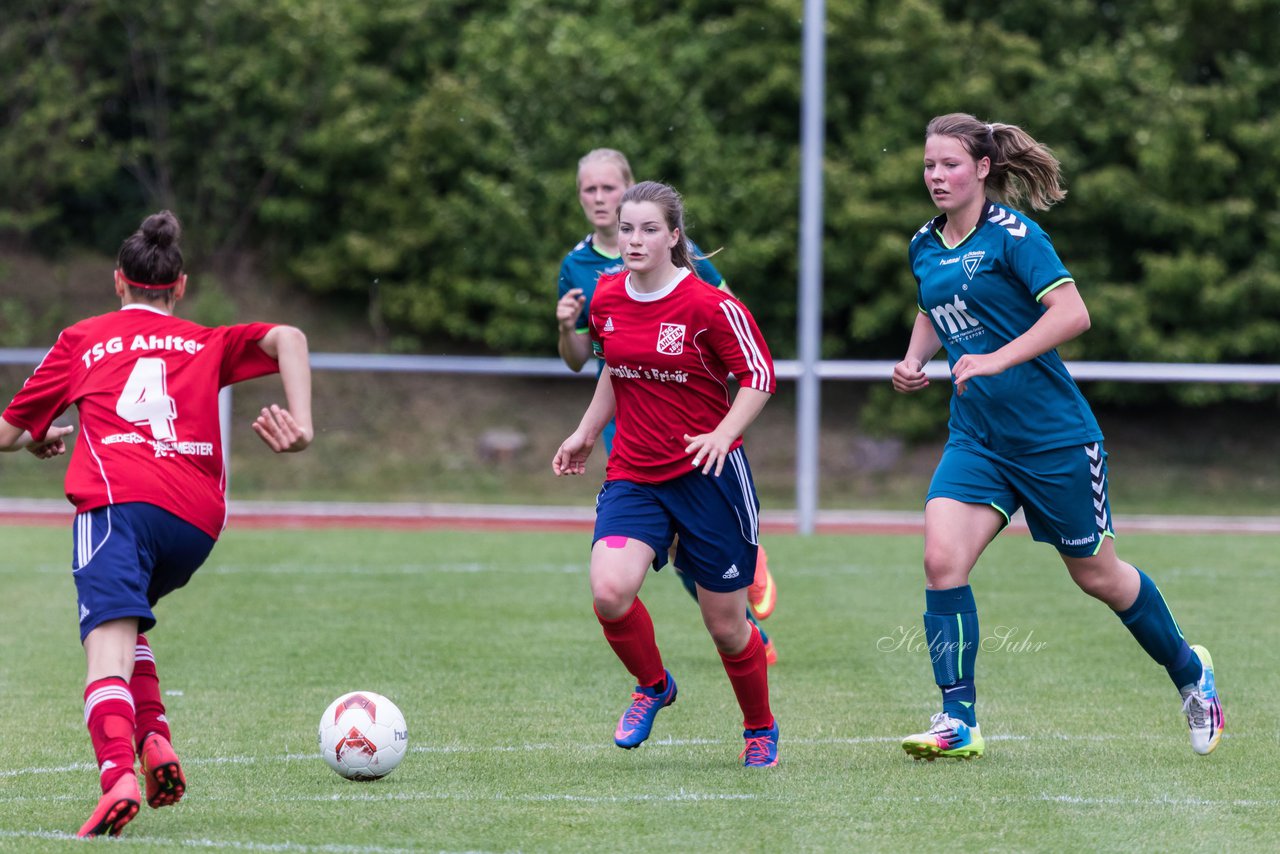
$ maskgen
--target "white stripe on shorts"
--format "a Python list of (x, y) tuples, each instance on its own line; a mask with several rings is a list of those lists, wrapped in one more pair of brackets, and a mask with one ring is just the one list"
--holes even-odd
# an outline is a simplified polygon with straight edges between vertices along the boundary
[(748, 476), (743, 449), (740, 446), (728, 455), (729, 462), (735, 470), (743, 496), (743, 505), (748, 515), (748, 521), (751, 531), (743, 533), (750, 543), (758, 545), (759, 522), (756, 498), (751, 480)]
[(105, 508), (107, 524), (107, 530), (102, 541), (95, 546), (92, 540), (92, 510), (76, 515), (74, 524), (75, 530), (76, 566), (77, 570), (87, 565), (110, 536), (112, 531), (111, 518), (111, 506)]

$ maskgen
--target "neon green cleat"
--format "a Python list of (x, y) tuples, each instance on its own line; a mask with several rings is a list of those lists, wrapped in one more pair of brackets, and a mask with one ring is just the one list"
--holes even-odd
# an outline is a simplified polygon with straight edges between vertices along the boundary
[(932, 717), (930, 728), (925, 732), (906, 737), (901, 744), (902, 748), (916, 760), (923, 759), (932, 761), (939, 757), (962, 759), (981, 758), (985, 745), (978, 725), (971, 727), (941, 711)]

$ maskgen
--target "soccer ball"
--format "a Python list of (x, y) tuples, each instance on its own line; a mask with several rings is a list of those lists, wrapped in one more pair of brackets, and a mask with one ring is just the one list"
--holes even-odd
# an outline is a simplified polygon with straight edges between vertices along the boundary
[(406, 754), (408, 743), (407, 725), (399, 708), (386, 697), (370, 691), (357, 691), (342, 695), (332, 702), (325, 711), (319, 723), (318, 739), (321, 756), (334, 771), (346, 778), (356, 780), (371, 780), (383, 777), (396, 768)]

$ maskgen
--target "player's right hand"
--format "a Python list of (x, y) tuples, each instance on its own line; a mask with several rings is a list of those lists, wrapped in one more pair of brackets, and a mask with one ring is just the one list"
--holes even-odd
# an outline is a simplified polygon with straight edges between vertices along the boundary
[(892, 383), (895, 390), (905, 393), (918, 391), (928, 386), (929, 382), (927, 375), (923, 370), (923, 366), (919, 360), (909, 358), (897, 363), (894, 367), (892, 377)]
[(585, 301), (582, 288), (573, 288), (560, 298), (556, 306), (556, 319), (561, 328), (570, 329), (576, 327), (576, 322), (582, 311)]
[(64, 454), (66, 450), (65, 437), (75, 430), (74, 426), (51, 426), (46, 433), (44, 440), (37, 444), (28, 445), (27, 450), (38, 459), (45, 460)]
[(594, 440), (589, 440), (576, 432), (564, 441), (553, 458), (552, 463), (553, 472), (556, 476), (571, 475), (581, 475), (585, 473), (586, 462), (594, 446)]

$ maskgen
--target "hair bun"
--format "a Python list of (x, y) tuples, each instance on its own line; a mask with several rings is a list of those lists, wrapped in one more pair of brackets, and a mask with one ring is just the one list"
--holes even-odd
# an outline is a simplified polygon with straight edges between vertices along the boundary
[(149, 242), (162, 249), (166, 248), (177, 242), (181, 234), (181, 227), (175, 215), (169, 209), (146, 217), (141, 226), (140, 230)]

